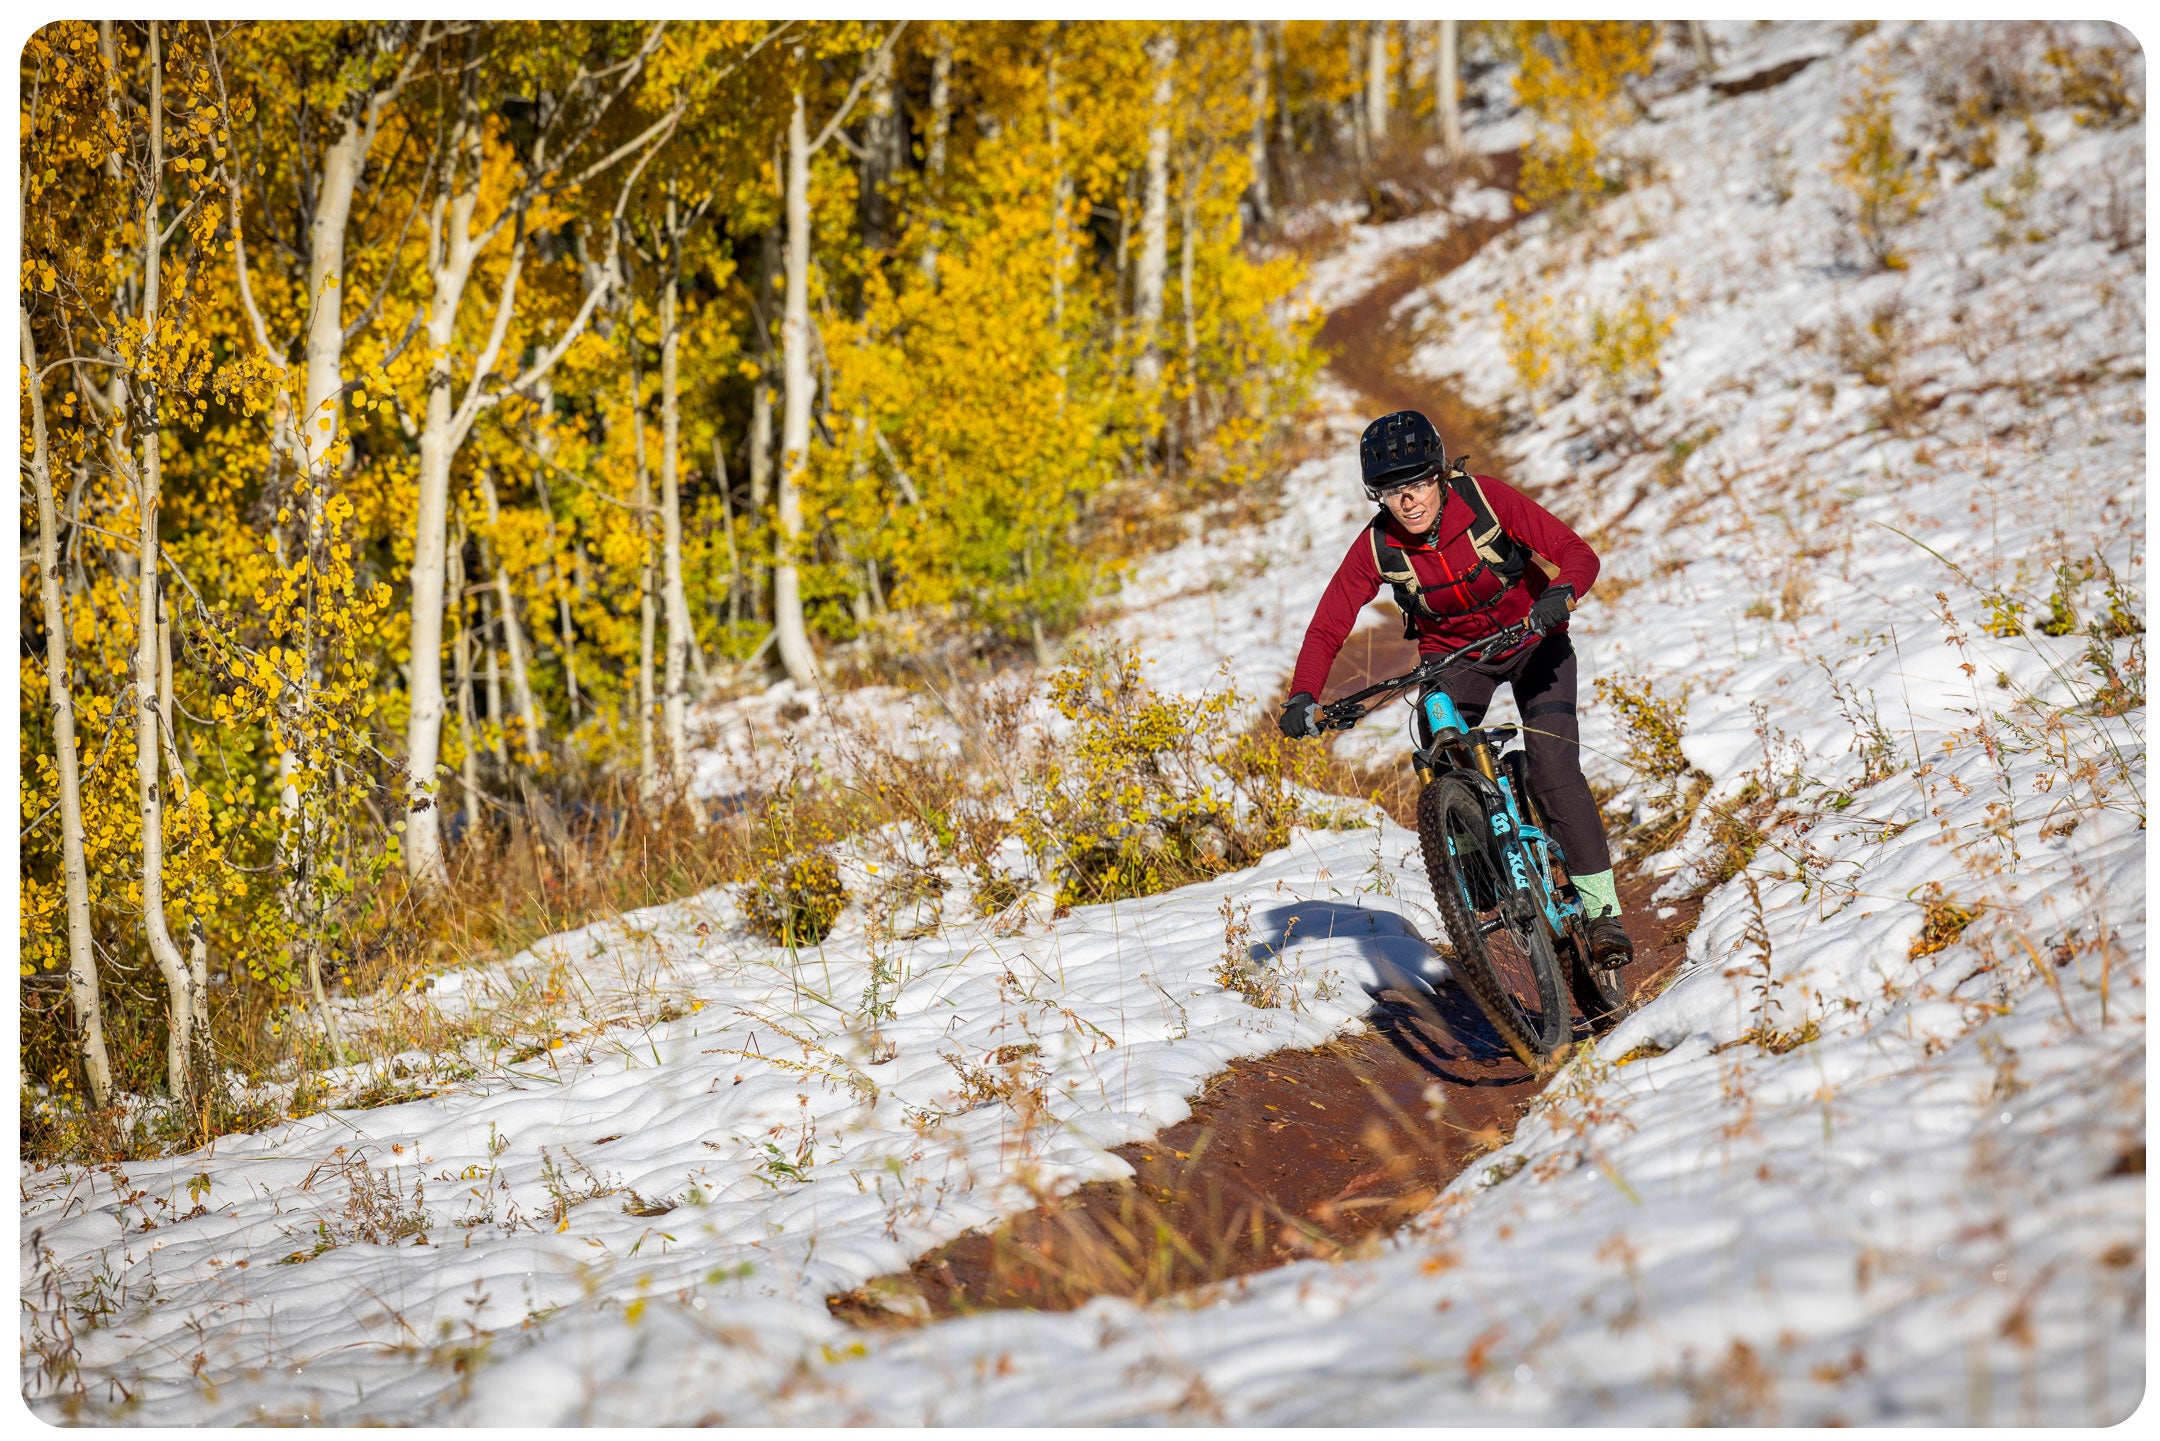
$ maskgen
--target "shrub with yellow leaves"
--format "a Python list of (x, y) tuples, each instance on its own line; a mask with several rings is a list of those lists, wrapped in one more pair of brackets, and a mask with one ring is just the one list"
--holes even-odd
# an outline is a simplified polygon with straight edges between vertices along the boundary
[(1925, 178), (1914, 154), (1897, 135), (1893, 111), (1895, 92), (1886, 55), (1879, 52), (1862, 67), (1860, 88), (1849, 98), (1841, 114), (1832, 177), (1851, 195), (1853, 224), (1870, 257), (1883, 269), (1900, 270), (1907, 264), (1894, 245), (1896, 232), (1916, 218), (1927, 196)]
[(1021, 833), (1045, 874), (1056, 879), (1061, 904), (1096, 902), (1147, 895), (1246, 864), (1283, 843), (1291, 825), (1309, 820), (1297, 789), (1325, 760), (1319, 747), (1293, 747), (1271, 737), (1240, 734), (1234, 727), (1244, 701), (1233, 688), (1200, 698), (1161, 695), (1147, 684), (1138, 652), (1083, 648), (1048, 681), (1052, 704), (1076, 729), (1030, 779), (1028, 802), (1020, 813)]
[(1608, 139), (1638, 108), (1626, 87), (1628, 79), (1649, 74), (1657, 38), (1656, 23), (1635, 21), (1516, 21), (1509, 27), (1521, 64), (1513, 85), (1519, 102), (1537, 119), (1537, 128), (1525, 148), (1517, 204), (1524, 209), (1554, 206), (1570, 221), (1597, 199), (1624, 187), (1625, 173), (1607, 152)]

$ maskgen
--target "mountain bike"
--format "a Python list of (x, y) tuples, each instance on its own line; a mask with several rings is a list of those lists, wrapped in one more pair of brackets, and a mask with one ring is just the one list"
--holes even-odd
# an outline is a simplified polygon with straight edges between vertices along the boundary
[(1618, 972), (1592, 966), (1585, 908), (1573, 889), (1560, 845), (1551, 835), (1532, 788), (1526, 753), (1501, 747), (1521, 729), (1515, 725), (1469, 727), (1452, 697), (1433, 684), (1451, 665), (1500, 654), (1536, 634), (1523, 622), (1319, 708), (1322, 729), (1349, 729), (1402, 691), (1418, 689), (1410, 723), (1414, 763), (1422, 786), (1417, 809), (1419, 839), (1430, 883), (1454, 952), (1451, 969), (1512, 1053), (1532, 1069), (1571, 1039), (1570, 993), (1594, 1032), (1607, 1029), (1627, 1011), (1627, 997)]

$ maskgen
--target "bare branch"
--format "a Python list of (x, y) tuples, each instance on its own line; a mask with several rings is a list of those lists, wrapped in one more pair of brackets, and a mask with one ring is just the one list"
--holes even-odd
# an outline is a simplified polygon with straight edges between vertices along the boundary
[(881, 429), (872, 424), (871, 429), (877, 445), (890, 464), (904, 496), (910, 505), (919, 507), (922, 503), (921, 497)]
[(172, 221), (159, 236), (158, 246), (161, 251), (192, 211), (202, 203), (203, 193), (199, 192), (174, 216)]
[(453, 447), (462, 440), (482, 406), (486, 380), (498, 357), (511, 320), (526, 250), (525, 207), (519, 203), (513, 207), (516, 225), (510, 254), (497, 299), (496, 310), (487, 339), (473, 363), (472, 377), (451, 421)]
[[(636, 53), (619, 64), (622, 74), (614, 90), (587, 117), (576, 135), (552, 162), (557, 165), (565, 163), (589, 140), (601, 121), (641, 73), (645, 63), (658, 48), (668, 22), (663, 20), (655, 22)], [(597, 167), (603, 169), (625, 152), (619, 151), (615, 155)], [(604, 70), (588, 78), (598, 80), (610, 74), (613, 70)]]
[(371, 324), (379, 313), (398, 270), (395, 259), (404, 244), (419, 213), (424, 198), (428, 196), (436, 157), (431, 153), (424, 171), (414, 191), (413, 203), (395, 241), (388, 251), (393, 260), (385, 269), (381, 282), (374, 296), (353, 323), (346, 328), (341, 338), (342, 343), (348, 344)]
[[(285, 348), (273, 345), (268, 336), (264, 320), (252, 293), (246, 255), (240, 186), (229, 173), (225, 161), (219, 161), (217, 175), (227, 194), (239, 294), (260, 350), (282, 371), (288, 364)], [(220, 116), (230, 136), (230, 104), (214, 33), (208, 20), (202, 22), (206, 36), (208, 61), (217, 87)]]
[[(852, 111), (870, 77), (872, 66), (866, 59), (840, 106), (808, 147), (809, 153), (814, 154), (831, 138)], [(891, 51), (908, 22), (903, 20), (897, 22), (878, 48), (877, 54), (883, 56)]]
[(656, 505), (641, 506), (614, 496), (544, 455), (522, 437), (513, 433), (509, 438), (530, 456), (551, 471), (605, 502), (636, 514), (652, 515), (659, 513)]

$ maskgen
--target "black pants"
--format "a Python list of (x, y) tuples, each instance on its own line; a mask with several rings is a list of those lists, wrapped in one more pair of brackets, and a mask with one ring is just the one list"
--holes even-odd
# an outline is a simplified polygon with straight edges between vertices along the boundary
[(1498, 685), (1510, 683), (1521, 718), (1533, 789), (1572, 875), (1593, 875), (1611, 868), (1610, 852), (1596, 806), (1580, 764), (1576, 661), (1570, 638), (1564, 633), (1545, 636), (1535, 645), (1489, 663), (1468, 663), (1448, 670), (1425, 689), (1450, 694), (1468, 725), (1481, 724)]

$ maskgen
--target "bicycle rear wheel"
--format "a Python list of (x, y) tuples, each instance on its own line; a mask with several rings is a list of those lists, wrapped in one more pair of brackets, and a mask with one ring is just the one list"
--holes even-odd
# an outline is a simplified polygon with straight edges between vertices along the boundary
[[(1453, 948), (1451, 968), (1508, 1048), (1527, 1066), (1536, 1068), (1545, 1056), (1567, 1042), (1572, 1030), (1567, 991), (1551, 941), (1530, 900), (1515, 890), (1495, 848), (1485, 800), (1466, 776), (1443, 775), (1421, 791), (1418, 808), (1419, 836), (1430, 883)], [(1535, 1013), (1525, 1002), (1534, 997)]]

